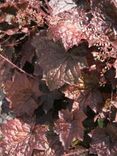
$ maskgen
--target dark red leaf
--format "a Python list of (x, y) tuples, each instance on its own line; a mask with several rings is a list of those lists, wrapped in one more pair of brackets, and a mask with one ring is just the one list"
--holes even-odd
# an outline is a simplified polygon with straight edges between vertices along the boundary
[(87, 106), (88, 106), (95, 112), (97, 112), (101, 110), (103, 101), (103, 98), (99, 90), (97, 89), (91, 89), (93, 90), (88, 91), (90, 90), (86, 90), (80, 93), (82, 94), (78, 97), (78, 101), (81, 109), (86, 110)]
[(114, 126), (110, 124), (106, 127), (108, 128), (96, 128), (92, 133), (92, 139), (90, 151), (91, 153), (96, 154), (102, 156), (106, 156), (104, 155), (111, 156), (116, 156), (117, 152), (117, 140), (116, 142), (117, 137), (116, 133), (117, 127)]
[(31, 78), (27, 77), (24, 73), (21, 73), (17, 71), (15, 71), (14, 76), (13, 76), (11, 81), (6, 81), (8, 82), (4, 83), (4, 90), (6, 93), (7, 98), (10, 100), (10, 104), (11, 110), (13, 110), (16, 115), (16, 116), (20, 116), (26, 113), (27, 115), (32, 116), (34, 111), (38, 106), (36, 101), (37, 99), (41, 94), (38, 87), (39, 83), (36, 79)]
[(60, 111), (59, 116), (60, 119), (56, 122), (56, 130), (59, 134), (60, 140), (61, 140), (64, 147), (66, 150), (69, 147), (74, 138), (76, 139), (83, 140), (84, 131), (83, 122), (82, 124), (83, 120), (87, 117), (86, 116), (83, 112), (83, 111), (79, 109), (79, 107), (78, 103), (74, 103), (72, 110), (72, 111), (71, 113), (68, 109)]
[(46, 147), (47, 141), (45, 137), (45, 133), (47, 129), (46, 127), (42, 126), (38, 126), (34, 128), (34, 126), (30, 124), (27, 124), (23, 122), (16, 118), (17, 119), (10, 120), (6, 123), (1, 126), (0, 127), (0, 134), (2, 137), (2, 139), (0, 141), (0, 146), (1, 148), (0, 153), (2, 150), (2, 155), (6, 155), (13, 156), (11, 155), (17, 156), (21, 156), (19, 155), (26, 156), (31, 156), (33, 151), (33, 149), (37, 149), (44, 152), (47, 150)]
[(75, 84), (79, 81), (80, 73), (80, 69), (81, 69), (87, 66), (87, 62), (85, 57), (78, 56), (74, 54), (74, 51), (72, 54), (72, 48), (70, 52), (65, 52), (65, 50), (63, 46), (58, 42), (54, 42), (53, 40), (49, 39), (49, 37), (43, 33), (40, 33), (39, 35), (34, 38), (33, 43), (34, 47), (35, 47), (38, 58), (38, 60), (37, 61), (43, 70), (43, 79), (45, 79), (46, 80), (48, 85), (51, 90), (56, 89), (60, 87), (66, 83), (71, 84)]

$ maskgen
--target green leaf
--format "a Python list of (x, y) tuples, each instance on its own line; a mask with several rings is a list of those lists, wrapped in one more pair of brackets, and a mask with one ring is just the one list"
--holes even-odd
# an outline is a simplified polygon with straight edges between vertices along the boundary
[(98, 125), (100, 128), (104, 128), (105, 123), (104, 125), (104, 119), (98, 119)]

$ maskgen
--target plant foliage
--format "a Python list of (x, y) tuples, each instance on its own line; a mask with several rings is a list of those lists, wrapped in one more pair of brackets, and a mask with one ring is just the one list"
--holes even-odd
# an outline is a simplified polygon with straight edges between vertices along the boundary
[(117, 125), (117, 42), (117, 0), (4, 0), (0, 2), (0, 156), (46, 156), (90, 156), (94, 155), (105, 156), (117, 156), (117, 137), (116, 133)]

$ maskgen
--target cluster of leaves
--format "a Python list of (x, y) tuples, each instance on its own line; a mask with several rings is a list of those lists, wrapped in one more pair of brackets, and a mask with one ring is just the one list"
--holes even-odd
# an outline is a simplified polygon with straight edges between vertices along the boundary
[(117, 38), (117, 4), (116, 0), (52, 0), (48, 1), (36, 0), (5, 0), (0, 3), (1, 14), (0, 21), (0, 104), (0, 155), (5, 156), (39, 156), (43, 155), (50, 156), (65, 156), (69, 155), (74, 156), (89, 156), (93, 155), (106, 156), (117, 156), (117, 135), (116, 133), (117, 127), (117, 48), (116, 44)]

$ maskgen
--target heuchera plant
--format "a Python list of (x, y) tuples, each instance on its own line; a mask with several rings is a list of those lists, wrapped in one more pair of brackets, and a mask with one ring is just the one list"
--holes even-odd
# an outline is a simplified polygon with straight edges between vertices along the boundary
[(117, 0), (28, 0), (4, 0), (0, 2), (0, 78), (0, 156), (55, 156), (82, 156), (80, 155), (90, 156), (94, 155), (101, 156), (117, 156), (117, 136), (116, 132), (117, 126), (117, 43)]

